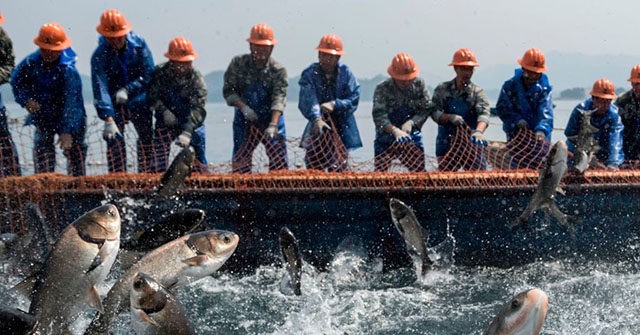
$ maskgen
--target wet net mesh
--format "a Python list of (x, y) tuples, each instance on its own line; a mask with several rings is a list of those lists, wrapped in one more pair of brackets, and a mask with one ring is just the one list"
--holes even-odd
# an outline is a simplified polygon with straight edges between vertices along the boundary
[[(486, 147), (470, 142), (471, 130), (465, 126), (458, 127), (451, 138), (449, 151), (442, 157), (426, 156), (420, 148), (412, 143), (394, 143), (379, 155), (364, 161), (354, 161), (340, 139), (331, 120), (327, 119), (331, 130), (309, 138), (301, 145), (301, 139), (292, 137), (269, 139), (263, 130), (253, 127), (247, 130), (247, 139), (230, 162), (197, 166), (196, 171), (186, 180), (187, 190), (205, 190), (215, 192), (249, 193), (254, 192), (391, 192), (399, 190), (456, 190), (534, 188), (538, 179), (538, 170), (545, 162), (551, 144), (547, 141), (536, 140), (534, 132), (522, 129), (508, 142), (491, 142)], [(0, 137), (0, 159), (2, 175), (0, 179), (0, 202), (5, 209), (0, 214), (0, 227), (2, 232), (18, 232), (24, 229), (22, 207), (29, 202), (38, 204), (46, 216), (55, 214), (54, 208), (59, 208), (66, 195), (73, 194), (113, 192), (151, 192), (158, 186), (162, 171), (153, 164), (158, 157), (167, 155), (168, 163), (182, 149), (173, 144), (172, 134), (159, 132), (153, 143), (162, 142), (165, 146), (151, 145), (139, 150), (140, 143), (133, 127), (125, 127), (123, 151), (115, 156), (102, 138), (102, 121), (96, 118), (88, 123), (86, 139), (88, 149), (83, 155), (61, 152), (59, 146), (55, 144), (55, 157), (47, 161), (47, 173), (35, 173), (37, 165), (50, 158), (39, 157), (33, 146), (34, 128), (22, 126), (16, 119), (8, 124), (12, 137)], [(592, 185), (617, 185), (640, 184), (640, 171), (631, 169), (616, 171), (589, 169), (583, 176), (567, 175), (562, 182)], [(69, 162), (79, 165), (78, 159), (84, 159), (85, 177), (71, 177), (68, 173)], [(126, 173), (108, 173), (108, 157), (125, 167)], [(147, 173), (137, 173), (141, 164), (152, 164)], [(152, 157), (138, 157), (139, 152)]]

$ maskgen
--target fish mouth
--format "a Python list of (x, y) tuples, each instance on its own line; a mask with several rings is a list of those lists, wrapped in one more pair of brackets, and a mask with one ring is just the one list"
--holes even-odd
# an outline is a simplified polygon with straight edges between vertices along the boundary
[(520, 311), (516, 314), (514, 319), (511, 320), (512, 328), (508, 334), (539, 334), (542, 327), (545, 321), (548, 308), (548, 297), (545, 292), (536, 288), (528, 291)]

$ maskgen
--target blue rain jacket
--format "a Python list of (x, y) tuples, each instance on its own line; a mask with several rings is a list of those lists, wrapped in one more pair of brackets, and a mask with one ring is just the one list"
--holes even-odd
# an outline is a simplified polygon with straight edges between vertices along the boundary
[(146, 86), (150, 80), (155, 66), (152, 55), (144, 39), (130, 31), (126, 36), (126, 47), (122, 50), (117, 50), (111, 47), (103, 36), (99, 37), (98, 46), (92, 55), (91, 62), (92, 85), (94, 98), (94, 104), (99, 117), (104, 120), (108, 117), (114, 117), (115, 113), (112, 99), (120, 88), (126, 88), (128, 95), (127, 109), (134, 113), (148, 113), (151, 117), (151, 111), (147, 108), (145, 103), (138, 103), (146, 101)]
[(552, 87), (549, 83), (547, 75), (543, 73), (538, 81), (525, 90), (522, 80), (523, 69), (516, 69), (514, 77), (508, 80), (503, 84), (496, 107), (497, 113), (503, 123), (503, 129), (507, 135), (508, 141), (515, 135), (517, 124), (520, 120), (524, 120), (528, 123), (528, 128), (535, 132), (541, 131), (545, 133), (548, 141), (551, 139), (551, 132), (553, 128), (553, 108), (551, 95)]
[(347, 149), (354, 149), (362, 147), (362, 143), (355, 119), (354, 114), (358, 106), (360, 95), (360, 86), (355, 77), (347, 65), (339, 63), (335, 80), (335, 86), (326, 83), (325, 79), (325, 75), (319, 63), (314, 63), (304, 70), (299, 81), (300, 90), (298, 107), (302, 114), (309, 121), (302, 135), (303, 143), (305, 138), (309, 136), (312, 126), (312, 121), (321, 117), (321, 111), (320, 104), (331, 101), (335, 101), (334, 111), (330, 114), (333, 120), (337, 131), (343, 143)]
[(75, 66), (76, 60), (76, 54), (70, 47), (62, 51), (59, 61), (49, 64), (45, 63), (41, 57), (39, 49), (22, 60), (14, 70), (11, 77), (11, 83), (16, 102), (24, 108), (28, 100), (32, 99), (38, 102), (41, 108), (39, 112), (28, 114), (26, 124), (55, 131), (59, 133), (74, 134), (85, 130), (86, 116), (82, 94), (82, 85), (80, 76)]
[[(596, 158), (607, 165), (619, 166), (624, 160), (624, 154), (622, 150), (622, 132), (624, 127), (617, 112), (618, 108), (612, 103), (608, 110), (604, 115), (600, 116), (595, 113), (592, 114), (590, 124), (601, 130), (594, 135), (594, 139), (597, 141), (600, 148), (596, 153)], [(565, 130), (565, 136), (570, 137), (578, 135), (582, 116), (578, 109), (587, 110), (592, 109), (592, 99), (590, 98), (576, 106), (572, 112)], [(572, 141), (568, 139), (567, 143), (569, 151), (573, 152), (575, 145)]]

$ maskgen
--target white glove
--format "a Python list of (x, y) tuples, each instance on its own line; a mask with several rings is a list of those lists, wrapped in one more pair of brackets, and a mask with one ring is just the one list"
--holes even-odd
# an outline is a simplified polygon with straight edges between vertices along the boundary
[(483, 146), (487, 146), (488, 144), (484, 136), (484, 133), (481, 131), (476, 129), (472, 134), (470, 138), (470, 142), (475, 144)]
[(116, 101), (116, 105), (120, 105), (125, 104), (128, 100), (128, 93), (126, 89), (124, 88), (120, 88), (116, 93), (115, 97)]
[(110, 141), (115, 139), (116, 138), (122, 138), (122, 135), (114, 121), (105, 121), (105, 123), (103, 133), (103, 139), (107, 141)]
[(331, 113), (334, 111), (335, 105), (335, 101), (330, 101), (324, 103), (320, 106), (322, 111), (327, 111), (325, 112)]
[(537, 131), (535, 134), (535, 139), (538, 141), (542, 141), (546, 140), (546, 135), (545, 133), (541, 131)]
[(516, 125), (519, 128), (524, 129), (528, 128), (528, 124), (526, 120), (522, 119), (523, 120), (518, 121)]
[(451, 114), (449, 121), (452, 125), (457, 126), (464, 124), (464, 119), (459, 115), (455, 114)]
[(245, 104), (240, 110), (243, 115), (245, 118), (246, 119), (251, 122), (256, 122), (258, 118), (257, 114), (255, 112), (252, 108)]
[(403, 123), (401, 127), (401, 130), (408, 134), (412, 133), (415, 125), (414, 121), (410, 119)]
[(189, 146), (191, 141), (191, 134), (190, 134), (186, 132), (183, 132), (176, 138), (175, 143), (175, 144), (183, 148)]
[(392, 131), (392, 135), (393, 135), (397, 143), (402, 143), (410, 141), (411, 141), (411, 138), (409, 134), (400, 129), (396, 127), (394, 127)]
[(172, 112), (167, 109), (168, 110), (164, 110), (162, 115), (164, 123), (164, 125), (168, 127), (172, 127), (175, 126), (176, 122), (176, 117)]
[(318, 118), (314, 120), (313, 125), (311, 131), (311, 135), (314, 136), (318, 136), (324, 133), (325, 132), (331, 131), (331, 129), (329, 125), (323, 120), (320, 118)]
[(278, 135), (278, 125), (276, 124), (270, 123), (268, 127), (267, 127), (265, 131), (265, 135), (270, 139), (272, 140), (276, 138)]

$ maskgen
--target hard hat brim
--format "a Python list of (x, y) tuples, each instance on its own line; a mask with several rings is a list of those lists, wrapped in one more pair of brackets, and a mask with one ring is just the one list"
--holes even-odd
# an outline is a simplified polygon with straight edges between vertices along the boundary
[(448, 66), (464, 66), (477, 67), (480, 65), (476, 62), (470, 61), (466, 61), (464, 62), (453, 62), (448, 64)]
[(275, 39), (271, 40), (261, 39), (255, 39), (247, 38), (246, 41), (252, 44), (272, 46), (277, 44), (277, 40)]
[(387, 69), (388, 74), (394, 79), (401, 80), (410, 80), (414, 79), (418, 76), (420, 69), (418, 66), (416, 66), (414, 72), (407, 74), (399, 74), (394, 72), (392, 66), (389, 66)]
[(318, 48), (318, 47), (315, 49), (323, 53), (334, 55), (344, 55), (345, 53), (344, 51), (340, 51), (332, 49)]
[(103, 36), (108, 38), (125, 36), (126, 35), (131, 31), (131, 28), (128, 24), (125, 29), (120, 30), (116, 31), (107, 31), (103, 29), (101, 25), (97, 25), (96, 28), (97, 32)]
[(70, 38), (68, 38), (62, 43), (58, 45), (53, 45), (41, 42), (38, 38), (39, 37), (35, 37), (33, 41), (39, 48), (47, 50), (56, 51), (60, 51), (66, 49), (71, 46), (72, 42)]
[(609, 94), (596, 93), (590, 90), (589, 95), (596, 97), (604, 99), (608, 99), (612, 100), (617, 98), (617, 96), (615, 93)]
[(186, 55), (177, 57), (172, 55), (168, 52), (167, 52), (163, 55), (167, 58), (172, 61), (181, 62), (186, 62), (195, 60), (197, 58), (198, 54), (194, 52), (194, 54), (190, 55)]
[(547, 69), (546, 65), (544, 65), (541, 67), (536, 67), (525, 64), (523, 64), (522, 59), (518, 59), (518, 64), (522, 66), (521, 67), (532, 72), (539, 73), (543, 73), (547, 71)]

